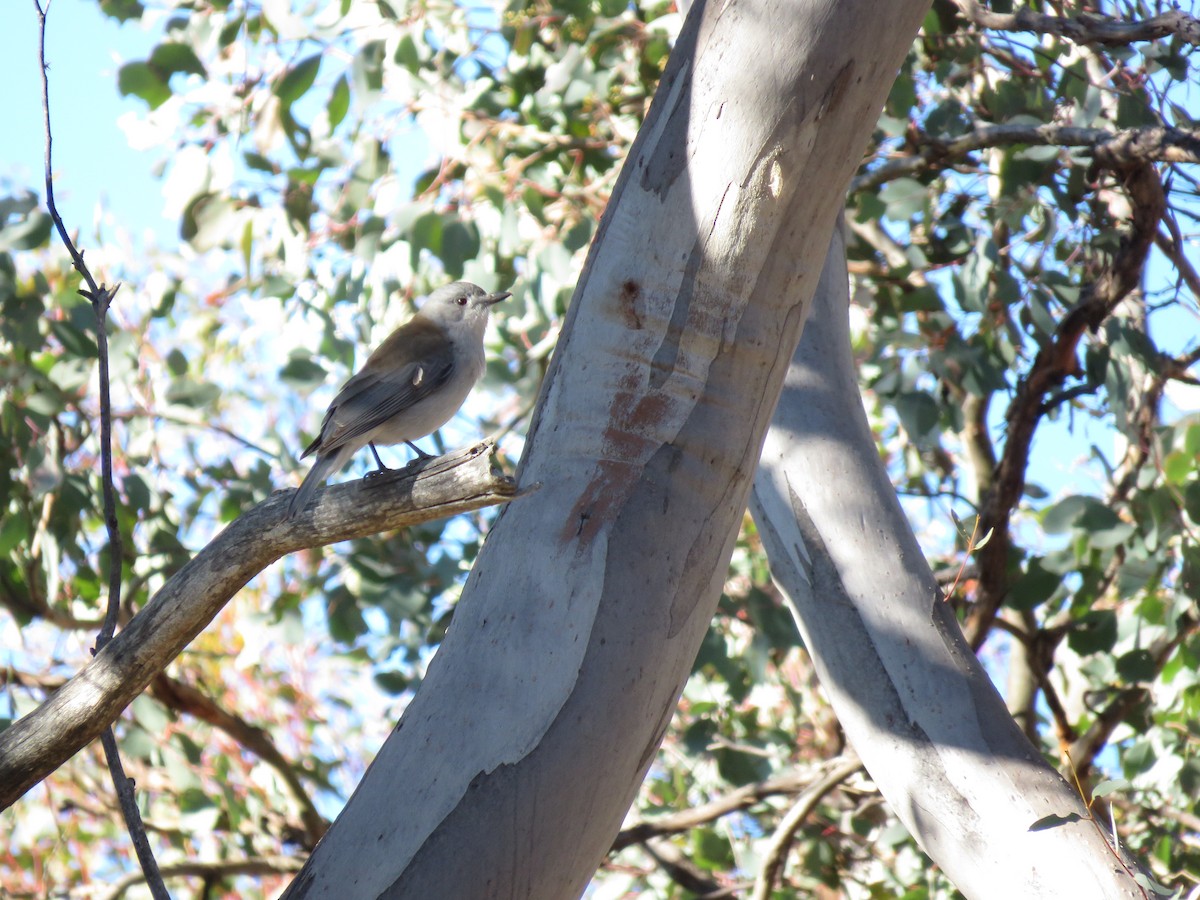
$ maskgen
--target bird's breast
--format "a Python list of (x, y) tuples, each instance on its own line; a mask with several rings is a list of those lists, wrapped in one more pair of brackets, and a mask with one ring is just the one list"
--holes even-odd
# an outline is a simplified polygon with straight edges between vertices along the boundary
[(430, 434), (446, 424), (460, 409), (472, 389), (482, 375), (485, 367), (485, 358), (482, 345), (477, 352), (460, 352), (455, 355), (456, 364), (452, 373), (445, 383), (430, 394), (390, 418), (377, 427), (368, 438), (372, 443), (393, 444), (417, 440)]

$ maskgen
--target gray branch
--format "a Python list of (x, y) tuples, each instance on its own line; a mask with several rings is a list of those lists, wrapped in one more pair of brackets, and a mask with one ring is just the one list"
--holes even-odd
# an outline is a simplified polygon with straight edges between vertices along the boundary
[(291, 492), (279, 492), (239, 517), (173, 576), (154, 598), (82, 669), (44, 703), (0, 734), (0, 808), (6, 808), (103, 732), (251, 578), (288, 553), (396, 529), (509, 501), (517, 494), (515, 483), (493, 468), (494, 444), (489, 441), (421, 466), (325, 489), (315, 509), (290, 523), (283, 517)]

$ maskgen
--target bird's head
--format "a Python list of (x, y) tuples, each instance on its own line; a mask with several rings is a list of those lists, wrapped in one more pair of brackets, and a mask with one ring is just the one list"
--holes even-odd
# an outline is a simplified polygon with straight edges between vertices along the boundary
[(509, 292), (499, 292), (489, 293), (477, 285), (465, 282), (453, 282), (430, 293), (419, 313), (444, 328), (466, 325), (481, 334), (487, 323), (489, 312), (493, 305), (511, 296)]

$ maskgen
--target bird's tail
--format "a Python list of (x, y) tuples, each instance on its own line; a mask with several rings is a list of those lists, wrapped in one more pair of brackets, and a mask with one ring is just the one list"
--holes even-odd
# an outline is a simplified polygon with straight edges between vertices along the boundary
[(322, 485), (337, 466), (339, 453), (331, 453), (318, 456), (312, 467), (293, 497), (288, 507), (287, 518), (291, 520), (304, 510), (313, 493)]

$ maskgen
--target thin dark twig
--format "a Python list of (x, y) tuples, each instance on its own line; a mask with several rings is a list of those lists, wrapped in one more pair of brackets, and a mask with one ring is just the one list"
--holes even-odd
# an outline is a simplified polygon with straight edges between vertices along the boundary
[[(47, 208), (62, 241), (70, 254), (74, 267), (87, 283), (87, 289), (78, 292), (91, 302), (95, 314), (98, 355), (101, 434), (101, 469), (104, 515), (109, 544), (109, 591), (105, 619), (96, 641), (95, 652), (99, 652), (115, 633), (120, 604), (123, 544), (117, 519), (112, 467), (112, 424), (109, 362), (106, 322), (109, 307), (120, 285), (111, 289), (96, 283), (64, 225), (53, 196), (52, 137), (45, 45), (46, 25), (50, 0), (43, 7), (38, 0), (33, 0), (39, 23), (38, 61), (41, 75), (44, 139), (44, 158)], [(109, 727), (101, 736), (101, 742), (130, 837), (152, 895), (157, 900), (171, 900), (164, 885), (137, 806), (133, 783), (125, 774), (113, 731)]]
[(147, 885), (154, 900), (172, 900), (165, 886), (138, 809), (133, 780), (127, 777), (122, 764), (116, 739), (112, 728), (108, 726), (100, 736), (111, 778), (116, 788), (119, 804)]
[(47, 207), (59, 235), (72, 259), (73, 265), (87, 283), (89, 289), (78, 292), (92, 303), (96, 318), (96, 333), (98, 349), (101, 432), (101, 467), (104, 515), (110, 546), (109, 593), (105, 621), (97, 638), (95, 650), (99, 651), (111, 638), (115, 631), (120, 604), (123, 544), (116, 516), (116, 507), (112, 473), (112, 426), (109, 365), (106, 326), (108, 310), (120, 284), (111, 289), (102, 284), (97, 284), (67, 231), (57, 208), (53, 193), (52, 146), (47, 68), (45, 60), (45, 33), (49, 1), (44, 10), (37, 0), (33, 0), (39, 19), (39, 62), (42, 84), (45, 183)]

